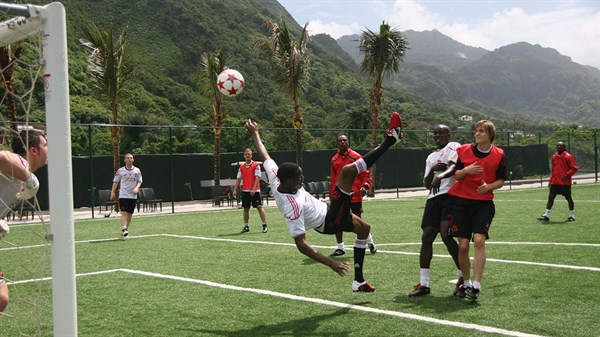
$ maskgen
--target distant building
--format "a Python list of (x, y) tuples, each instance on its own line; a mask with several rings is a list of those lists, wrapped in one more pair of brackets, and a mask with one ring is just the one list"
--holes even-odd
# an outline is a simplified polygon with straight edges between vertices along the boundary
[(471, 122), (473, 121), (473, 117), (470, 115), (463, 115), (459, 117), (459, 120), (467, 122)]

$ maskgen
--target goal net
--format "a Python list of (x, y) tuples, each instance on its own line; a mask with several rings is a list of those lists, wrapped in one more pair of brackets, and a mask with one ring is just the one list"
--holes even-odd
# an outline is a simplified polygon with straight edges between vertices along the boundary
[[(70, 132), (70, 110), (69, 105), (65, 10), (62, 4), (54, 2), (43, 6), (0, 3), (0, 150), (4, 156), (13, 152), (13, 144), (21, 142), (27, 150), (30, 146), (31, 136), (37, 128), (45, 131), (47, 142), (47, 186), (41, 187), (38, 197), (47, 189), (47, 204), (42, 211), (37, 196), (25, 201), (16, 200), (15, 193), (7, 188), (17, 177), (17, 170), (3, 167), (0, 177), (0, 214), (10, 230), (9, 234), (0, 240), (0, 269), (3, 273), (10, 298), (9, 304), (0, 315), (0, 335), (24, 335), (33, 336), (50, 335), (49, 326), (53, 325), (53, 336), (77, 336), (77, 326), (73, 202)], [(22, 157), (22, 164), (28, 161), (32, 169), (41, 166), (38, 154), (28, 151)], [(45, 179), (39, 179), (46, 186)]]

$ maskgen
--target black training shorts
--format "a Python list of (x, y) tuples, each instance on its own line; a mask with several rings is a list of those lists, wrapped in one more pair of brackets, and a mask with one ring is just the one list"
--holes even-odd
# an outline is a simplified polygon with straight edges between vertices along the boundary
[(421, 229), (430, 226), (440, 229), (440, 224), (443, 220), (447, 220), (452, 207), (450, 203), (450, 197), (446, 193), (428, 199), (425, 206), (424, 213), (422, 218)]
[(495, 206), (492, 200), (473, 200), (456, 197), (451, 197), (452, 209), (450, 213), (450, 225), (449, 234), (454, 237), (471, 238), (473, 233), (477, 233), (485, 235), (487, 240), (489, 237), (488, 232), (493, 218), (495, 214)]
[(245, 208), (250, 208), (250, 206), (257, 208), (262, 207), (262, 200), (261, 196), (260, 191), (256, 191), (254, 195), (251, 195), (250, 192), (244, 191), (242, 191), (242, 207)]

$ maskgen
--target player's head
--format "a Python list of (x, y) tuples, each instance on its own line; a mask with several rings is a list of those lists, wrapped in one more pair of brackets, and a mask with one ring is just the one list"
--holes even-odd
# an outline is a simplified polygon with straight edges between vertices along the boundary
[(442, 148), (446, 146), (448, 144), (450, 137), (450, 128), (444, 124), (440, 124), (435, 127), (433, 131), (434, 141), (435, 141), (438, 148)]
[(246, 148), (243, 153), (243, 156), (246, 162), (250, 162), (252, 159), (253, 152), (252, 151), (250, 148)]
[(280, 165), (278, 169), (277, 176), (280, 181), (280, 185), (283, 189), (283, 191), (294, 191), (300, 189), (302, 186), (304, 178), (302, 170), (300, 166), (295, 163), (285, 162)]
[(126, 153), (124, 157), (124, 161), (126, 166), (129, 167), (133, 166), (134, 158), (132, 153)]
[(29, 163), (31, 171), (35, 171), (39, 168), (47, 165), (48, 156), (47, 143), (44, 131), (37, 129), (26, 129), (20, 131), (19, 134), (14, 137), (13, 136), (12, 145), (13, 152), (18, 154), (27, 159)]
[(348, 136), (342, 134), (337, 137), (337, 142), (338, 148), (342, 153), (348, 150), (349, 146)]
[(488, 120), (481, 120), (476, 123), (474, 128), (475, 130), (475, 136), (477, 143), (488, 141), (491, 143), (494, 141), (496, 133), (496, 129), (494, 124)]
[(566, 145), (565, 143), (561, 141), (556, 144), (556, 149), (559, 154), (562, 154), (565, 150), (566, 152)]

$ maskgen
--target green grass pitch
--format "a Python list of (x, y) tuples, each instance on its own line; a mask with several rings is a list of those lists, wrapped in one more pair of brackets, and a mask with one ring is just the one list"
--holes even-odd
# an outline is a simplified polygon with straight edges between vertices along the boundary
[[(600, 332), (600, 222), (597, 210), (600, 206), (600, 185), (590, 184), (573, 186), (577, 221), (565, 222), (568, 212), (565, 200), (558, 195), (549, 223), (534, 220), (545, 210), (547, 188), (496, 192), (496, 213), (487, 247), (487, 261), (479, 300), (475, 302), (453, 298), (452, 293), (456, 271), (440, 239), (435, 241), (431, 275), (432, 294), (411, 299), (406, 295), (419, 280), (418, 254), (421, 234), (420, 224), (425, 198), (416, 198), (366, 201), (364, 217), (370, 224), (379, 252), (365, 257), (365, 277), (378, 290), (374, 293), (353, 293), (350, 287), (354, 272), (342, 278), (325, 266), (311, 260), (298, 252), (276, 208), (267, 207), (269, 233), (261, 234), (258, 213), (251, 209), (251, 232), (240, 235), (242, 210), (229, 208), (217, 211), (134, 217), (128, 240), (117, 240), (120, 232), (118, 218), (79, 221), (75, 223), (76, 249), (78, 328), (80, 336), (477, 336), (505, 335), (510, 336), (598, 336)], [(50, 275), (50, 246), (40, 245), (40, 225), (13, 225), (6, 241), (0, 241), (0, 267), (11, 282), (11, 303), (0, 319), (0, 336), (32, 335), (52, 336), (51, 280), (39, 280)], [(327, 255), (335, 248), (335, 237), (310, 231), (306, 239)], [(352, 252), (350, 248), (342, 258), (352, 264)], [(346, 246), (352, 246), (353, 235), (345, 233)]]

